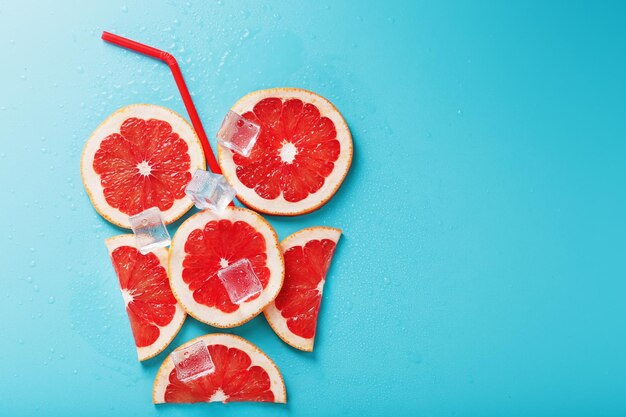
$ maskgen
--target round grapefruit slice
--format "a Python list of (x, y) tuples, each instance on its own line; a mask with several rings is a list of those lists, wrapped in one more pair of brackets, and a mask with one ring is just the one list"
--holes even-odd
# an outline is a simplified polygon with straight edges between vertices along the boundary
[[(218, 215), (208, 210), (197, 213), (186, 220), (179, 228), (173, 238), (170, 248), (169, 268), (171, 288), (184, 309), (193, 317), (212, 326), (225, 328), (237, 326), (248, 321), (257, 315), (276, 297), (283, 283), (284, 271), (283, 258), (274, 229), (260, 215), (243, 208), (227, 207), (224, 213)], [(216, 272), (242, 259), (247, 259), (263, 288), (261, 292), (238, 304), (232, 303), (226, 290)]]
[(134, 235), (127, 234), (109, 238), (105, 242), (118, 278), (140, 361), (154, 357), (166, 348), (181, 328), (186, 316), (183, 308), (179, 305), (170, 288), (166, 269), (168, 256), (167, 248), (159, 248), (144, 255), (137, 250)]
[(281, 243), (285, 264), (285, 279), (281, 291), (274, 301), (265, 309), (264, 314), (268, 322), (277, 335), (288, 344), (303, 351), (309, 351), (313, 350), (318, 315), (327, 272), (337, 243), (341, 234), (341, 230), (327, 227), (314, 227), (305, 229), (289, 236)]
[(119, 109), (108, 117), (91, 135), (85, 145), (81, 162), (81, 175), (86, 190), (97, 212), (109, 221), (121, 227), (130, 228), (129, 217), (151, 207), (159, 207), (166, 224), (172, 223), (190, 209), (194, 203), (185, 196), (184, 190), (196, 169), (206, 167), (201, 145), (192, 127), (178, 114), (160, 106), (145, 104), (135, 104)]
[(155, 379), (153, 390), (153, 400), (154, 404), (165, 403), (226, 402), (240, 402), (244, 401), (286, 403), (286, 391), (282, 375), (272, 360), (254, 345), (239, 336), (215, 333), (199, 337), (180, 346), (185, 347), (200, 340), (204, 340), (216, 370), (209, 374), (186, 382), (178, 380), (176, 370), (171, 355), (166, 358), (160, 368)]
[(310, 212), (324, 205), (335, 193), (343, 181), (350, 167), (353, 151), (352, 138), (347, 124), (337, 109), (326, 99), (310, 91), (292, 88), (275, 88), (252, 92), (241, 99), (232, 107), (233, 111), (260, 125), (261, 133), (249, 156), (245, 157), (219, 145), (218, 150), (219, 162), (223, 173), (237, 192), (238, 199), (248, 207), (267, 214), (292, 216)]

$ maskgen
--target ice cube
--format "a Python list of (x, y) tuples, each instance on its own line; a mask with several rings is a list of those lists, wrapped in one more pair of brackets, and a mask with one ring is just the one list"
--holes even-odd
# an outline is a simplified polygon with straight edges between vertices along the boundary
[(216, 272), (225, 287), (231, 301), (236, 304), (240, 304), (251, 297), (261, 292), (263, 288), (248, 259), (244, 258)]
[(129, 218), (132, 230), (135, 235), (137, 247), (142, 254), (146, 254), (156, 248), (165, 247), (169, 245), (171, 241), (169, 234), (162, 218), (160, 210), (156, 207), (152, 207)]
[(175, 350), (171, 353), (171, 357), (174, 363), (178, 379), (182, 382), (186, 382), (209, 374), (215, 370), (215, 366), (208, 350), (207, 346), (202, 339), (186, 347)]
[(226, 208), (236, 195), (236, 191), (232, 188), (223, 175), (212, 173), (204, 170), (198, 169), (187, 186), (185, 192), (190, 199), (194, 202), (196, 207), (201, 210), (208, 209), (220, 213)]
[(232, 111), (229, 111), (223, 121), (220, 129), (216, 135), (220, 144), (246, 157), (249, 156), (252, 149), (256, 142), (260, 132), (260, 125), (253, 122)]

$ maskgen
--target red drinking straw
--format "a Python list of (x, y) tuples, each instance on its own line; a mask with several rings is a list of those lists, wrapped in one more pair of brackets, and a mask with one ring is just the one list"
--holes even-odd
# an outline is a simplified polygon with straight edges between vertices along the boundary
[(193, 126), (201, 142), (206, 160), (211, 171), (217, 174), (221, 174), (221, 170), (215, 158), (201, 121), (198, 114), (177, 62), (173, 55), (169, 53), (115, 34), (103, 31), (101, 38), (105, 41), (116, 45), (163, 61), (169, 66), (176, 83)]

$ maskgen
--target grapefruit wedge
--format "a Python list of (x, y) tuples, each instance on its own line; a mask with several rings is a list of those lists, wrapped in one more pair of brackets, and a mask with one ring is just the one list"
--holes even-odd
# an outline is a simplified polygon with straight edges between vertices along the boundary
[(154, 404), (165, 403), (226, 402), (240, 402), (245, 401), (286, 403), (286, 391), (282, 375), (271, 359), (254, 345), (239, 336), (215, 333), (203, 336), (190, 341), (180, 347), (185, 347), (200, 340), (204, 340), (216, 369), (210, 374), (182, 383), (178, 378), (171, 355), (166, 358), (158, 371), (153, 388), (153, 400)]
[[(218, 215), (208, 210), (197, 213), (186, 220), (179, 228), (173, 238), (170, 248), (169, 268), (171, 288), (184, 309), (193, 317), (212, 326), (225, 328), (237, 326), (248, 321), (257, 315), (276, 297), (283, 283), (284, 271), (283, 259), (276, 234), (271, 226), (259, 215), (247, 209), (228, 207), (223, 214)], [(242, 259), (247, 259), (263, 288), (261, 292), (238, 304), (232, 303), (226, 290), (216, 272)]]
[(129, 217), (151, 207), (159, 207), (166, 224), (170, 224), (191, 208), (193, 202), (186, 197), (184, 190), (196, 169), (206, 167), (201, 145), (193, 129), (180, 115), (163, 107), (146, 104), (134, 104), (120, 109), (113, 113), (91, 134), (85, 145), (81, 162), (81, 176), (90, 199), (97, 212), (109, 221), (121, 227), (130, 228)]
[(233, 111), (260, 125), (261, 133), (249, 156), (245, 157), (219, 145), (218, 150), (219, 162), (224, 175), (237, 192), (238, 199), (247, 206), (257, 211), (269, 214), (293, 216), (310, 212), (322, 206), (335, 194), (349, 170), (353, 152), (352, 138), (347, 124), (337, 109), (326, 99), (310, 91), (292, 88), (275, 88), (252, 92), (241, 99), (232, 107)]
[(341, 234), (341, 230), (327, 227), (313, 227), (304, 229), (289, 236), (281, 243), (285, 264), (285, 279), (281, 291), (274, 301), (264, 310), (264, 314), (271, 327), (284, 342), (298, 349), (305, 351), (313, 351), (318, 315), (327, 272), (331, 262), (336, 246)]
[(166, 348), (179, 331), (185, 319), (186, 315), (183, 309), (178, 303), (170, 288), (166, 269), (168, 256), (167, 248), (159, 248), (144, 255), (136, 249), (134, 235), (129, 234), (112, 237), (105, 241), (117, 276), (129, 319), (137, 350), (138, 358), (141, 361), (154, 357)]

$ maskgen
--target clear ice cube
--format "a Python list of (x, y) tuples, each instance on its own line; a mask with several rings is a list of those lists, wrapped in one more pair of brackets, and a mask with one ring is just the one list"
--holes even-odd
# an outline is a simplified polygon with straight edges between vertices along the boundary
[(236, 195), (236, 191), (232, 188), (223, 175), (212, 173), (204, 170), (198, 169), (187, 186), (185, 192), (189, 198), (193, 201), (196, 207), (201, 210), (208, 209), (220, 213), (227, 207)]
[(232, 111), (229, 111), (223, 121), (220, 129), (216, 135), (220, 144), (246, 157), (250, 155), (251, 150), (256, 142), (260, 132), (260, 126), (257, 124)]
[(262, 285), (254, 271), (252, 265), (248, 259), (244, 258), (218, 271), (217, 275), (222, 282), (228, 294), (231, 301), (236, 304), (240, 304), (251, 297), (261, 292), (263, 289)]
[(171, 353), (171, 357), (174, 363), (178, 379), (182, 382), (186, 382), (209, 374), (215, 370), (215, 366), (208, 350), (207, 346), (202, 339), (186, 347), (175, 350)]
[(162, 218), (160, 210), (155, 206), (129, 218), (132, 230), (135, 235), (137, 246), (139, 250), (142, 254), (146, 254), (154, 249), (168, 246), (171, 242), (169, 234)]

